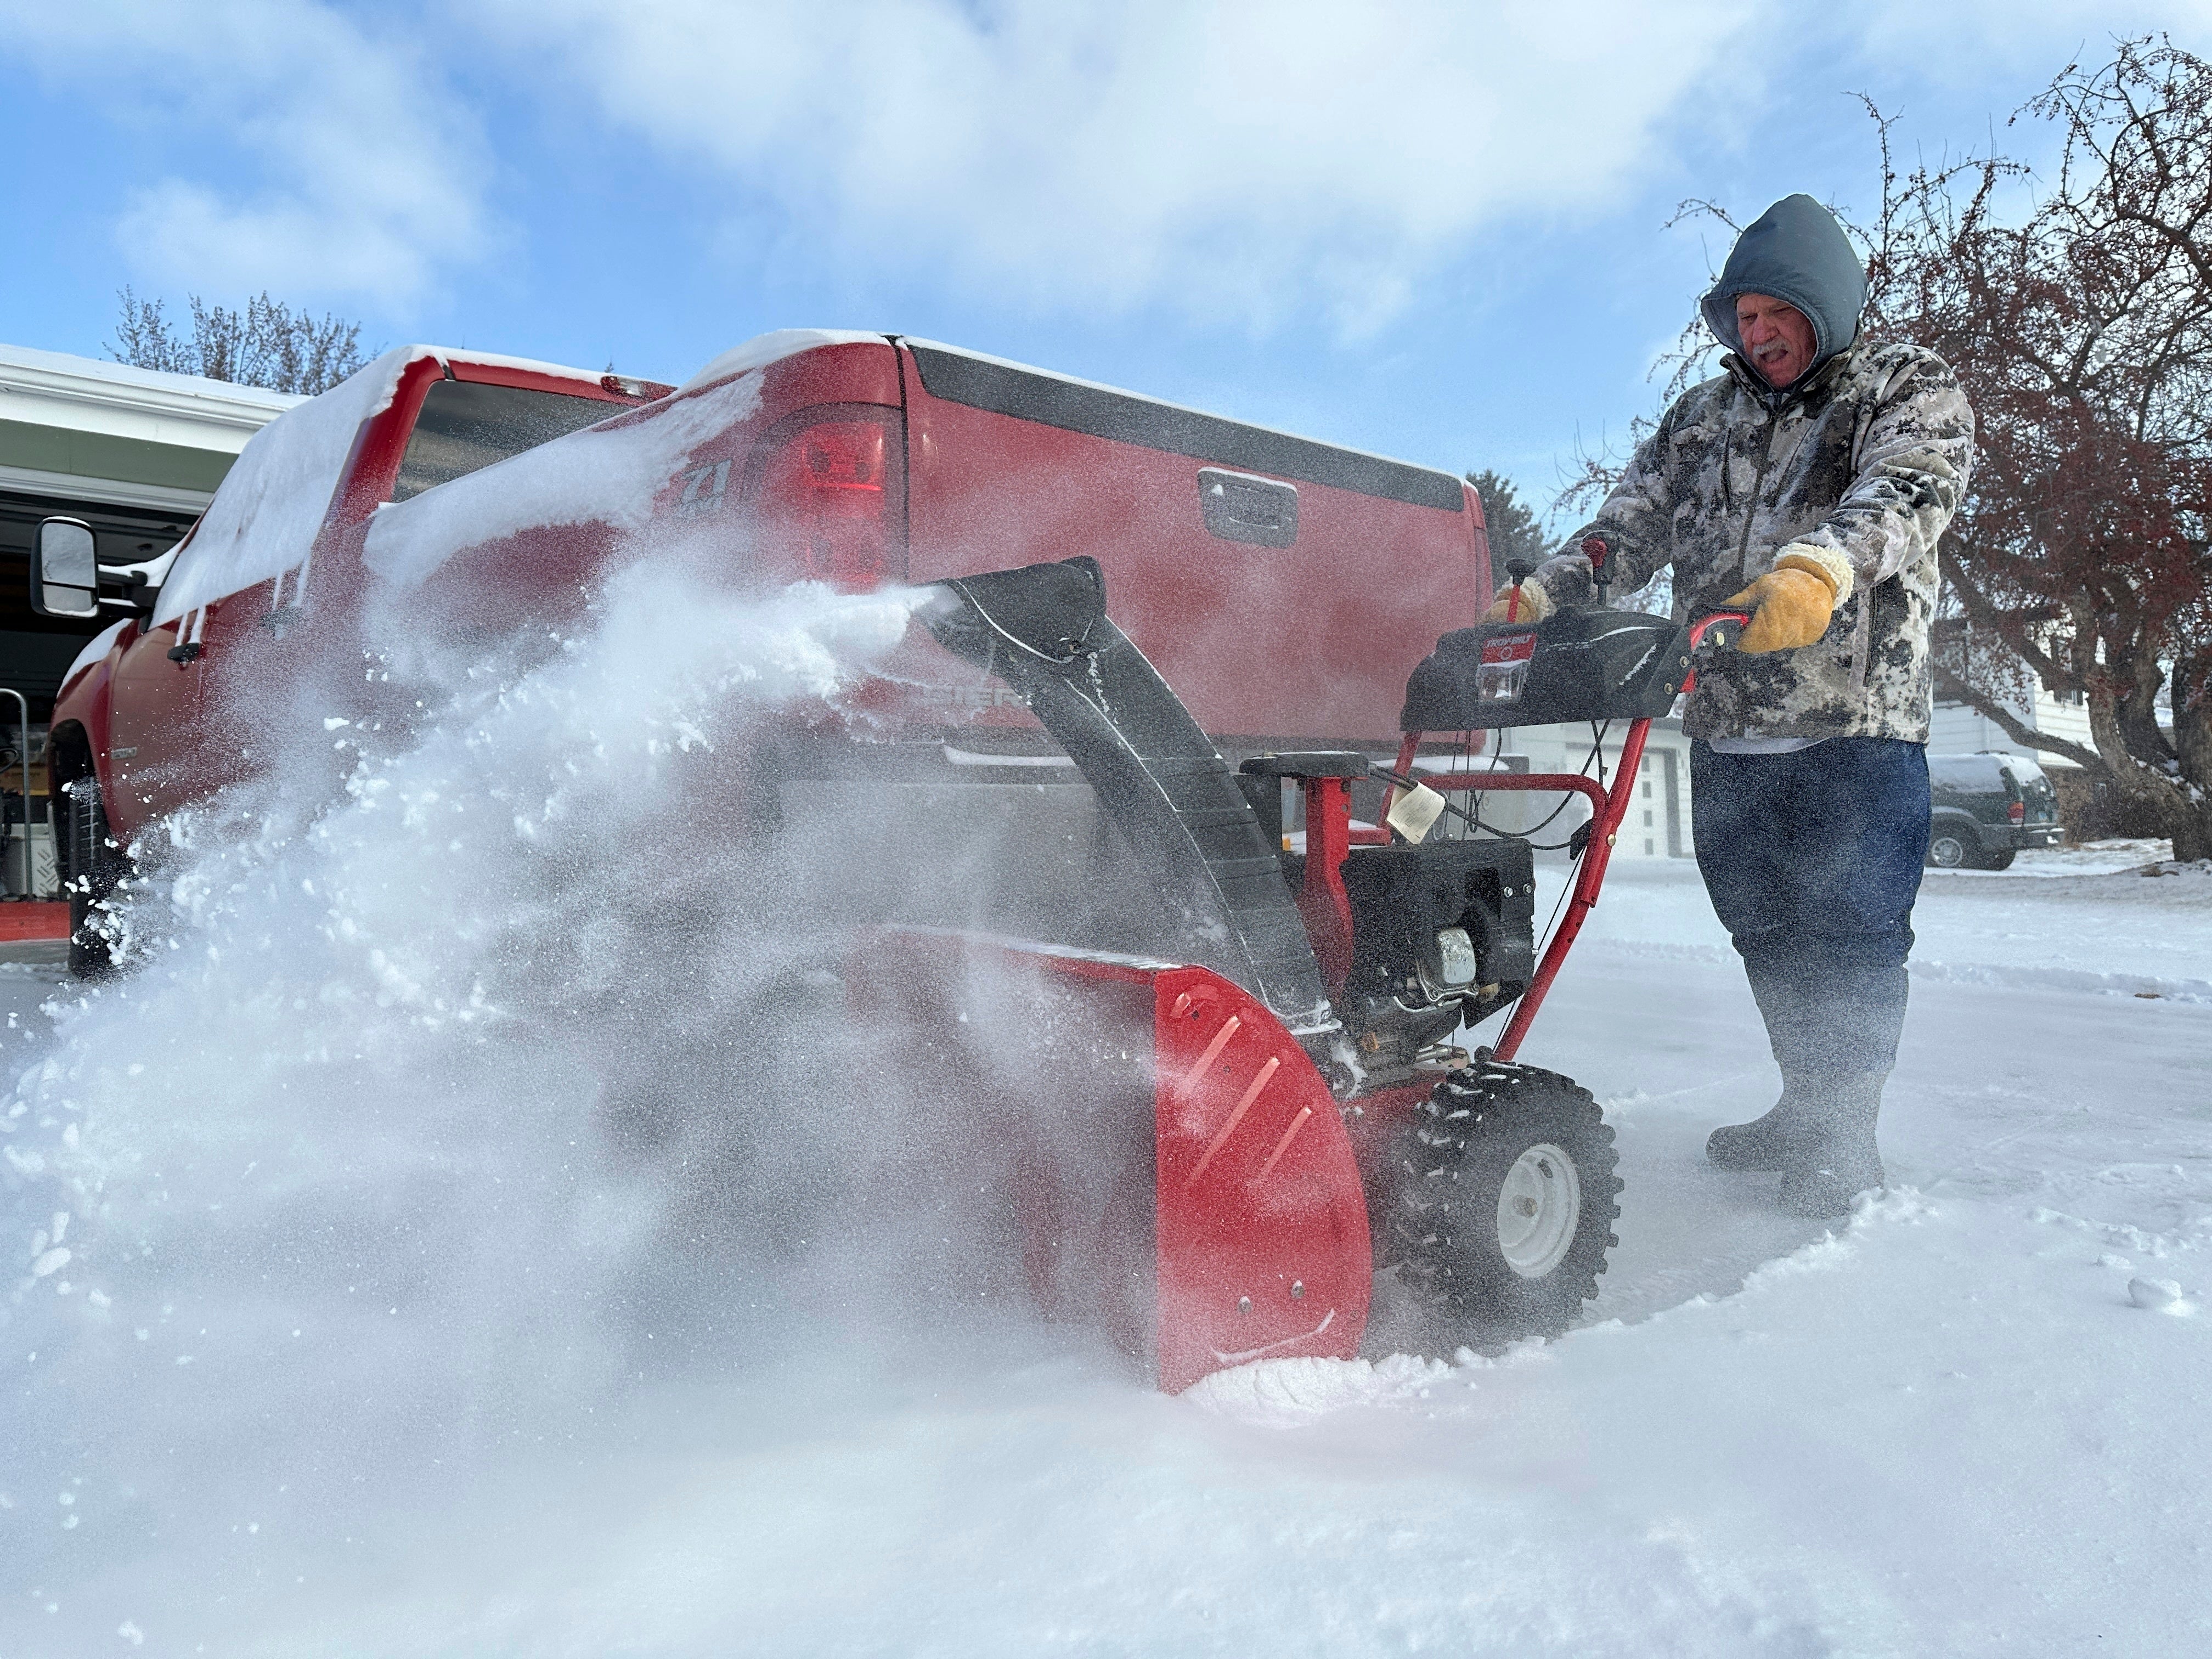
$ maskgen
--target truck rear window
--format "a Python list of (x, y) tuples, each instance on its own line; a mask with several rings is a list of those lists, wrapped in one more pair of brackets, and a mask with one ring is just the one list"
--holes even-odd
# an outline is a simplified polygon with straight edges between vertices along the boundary
[(427, 394), (398, 471), (392, 500), (402, 502), (430, 489), (619, 413), (625, 405), (613, 402), (540, 391), (443, 380), (433, 385)]

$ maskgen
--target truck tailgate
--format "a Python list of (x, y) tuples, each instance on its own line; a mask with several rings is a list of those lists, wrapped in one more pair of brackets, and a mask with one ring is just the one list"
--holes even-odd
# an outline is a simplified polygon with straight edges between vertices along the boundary
[(1105, 568), (1111, 614), (1181, 695), (1202, 727), (1232, 748), (1273, 741), (1392, 744), (1408, 674), (1443, 632), (1474, 623), (1490, 597), (1486, 548), (1474, 493), (1452, 475), (1301, 439), (927, 342), (903, 340), (899, 353), (907, 420), (908, 575), (918, 582), (1087, 553)]

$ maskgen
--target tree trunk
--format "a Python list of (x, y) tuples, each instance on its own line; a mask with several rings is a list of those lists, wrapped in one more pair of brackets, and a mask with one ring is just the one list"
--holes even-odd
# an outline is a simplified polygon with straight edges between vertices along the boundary
[(2192, 705), (2184, 688), (2203, 684), (2201, 668), (2186, 678), (2179, 672), (2174, 676), (2173, 747), (2181, 778), (2177, 790), (2191, 811), (2172, 836), (2175, 860), (2186, 861), (2212, 858), (2212, 708), (2200, 699)]
[(2109, 677), (2100, 676), (2091, 685), (2087, 697), (2093, 738), (2117, 790), (2152, 813), (2172, 841), (2173, 859), (2181, 861), (2212, 858), (2212, 793), (2190, 781), (2179, 772), (2147, 766), (2131, 754)]

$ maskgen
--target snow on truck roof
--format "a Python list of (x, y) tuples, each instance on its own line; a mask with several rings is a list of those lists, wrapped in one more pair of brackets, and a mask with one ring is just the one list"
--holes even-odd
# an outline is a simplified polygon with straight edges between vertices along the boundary
[[(228, 592), (277, 578), (304, 565), (337, 489), (360, 424), (390, 405), (405, 368), (425, 358), (522, 369), (599, 389), (599, 374), (565, 365), (479, 351), (414, 344), (387, 350), (337, 386), (310, 400), (288, 399), (289, 408), (250, 439), (193, 533), (190, 556), (161, 591), (154, 625), (177, 620)], [(540, 495), (532, 517), (519, 521), (518, 514), (532, 510), (510, 490), (471, 491), (465, 511), (439, 490), (416, 499), (433, 504), (406, 513), (412, 502), (384, 509), (371, 535), (370, 564), (401, 580), (419, 580), (459, 545), (523, 526), (522, 523), (559, 522), (584, 511), (573, 460), (564, 460), (543, 483), (567, 483), (550, 504)], [(684, 390), (702, 386), (817, 345), (884, 338), (882, 335), (786, 331), (762, 337), (714, 360)], [(440, 526), (409, 555), (396, 553), (398, 523), (419, 532)], [(590, 486), (589, 517), (605, 513), (604, 492)], [(389, 530), (381, 520), (393, 512), (401, 515)]]
[(424, 359), (522, 369), (599, 389), (600, 375), (572, 367), (485, 352), (414, 344), (388, 349), (338, 386), (311, 399), (287, 399), (292, 405), (250, 439), (192, 533), (190, 555), (163, 586), (151, 622), (155, 627), (183, 617), (225, 595), (303, 567), (335, 496), (360, 425), (390, 405), (406, 367)]
[(747, 370), (696, 383), (655, 405), (653, 418), (586, 427), (498, 461), (458, 481), (379, 508), (368, 532), (362, 559), (375, 574), (404, 588), (421, 583), (462, 550), (542, 526), (598, 522), (629, 534), (646, 529), (662, 485), (684, 465), (694, 449), (757, 411), (762, 396), (761, 376)]

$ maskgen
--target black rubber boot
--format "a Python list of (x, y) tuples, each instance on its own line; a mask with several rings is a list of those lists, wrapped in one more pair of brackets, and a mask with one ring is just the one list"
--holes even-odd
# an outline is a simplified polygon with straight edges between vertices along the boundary
[(1710, 1161), (1721, 1169), (1739, 1172), (1772, 1172), (1788, 1170), (1796, 1161), (1795, 1153), (1807, 1134), (1802, 1112), (1803, 1089), (1785, 1080), (1783, 1094), (1775, 1106), (1761, 1116), (1747, 1123), (1721, 1126), (1711, 1133), (1705, 1148)]
[(1816, 1219), (1847, 1215), (1857, 1194), (1882, 1188), (1886, 1175), (1877, 1147), (1875, 1129), (1886, 1073), (1869, 1073), (1835, 1079), (1822, 1087), (1807, 1106), (1803, 1118), (1806, 1132), (1783, 1167), (1780, 1201), (1784, 1210)]

